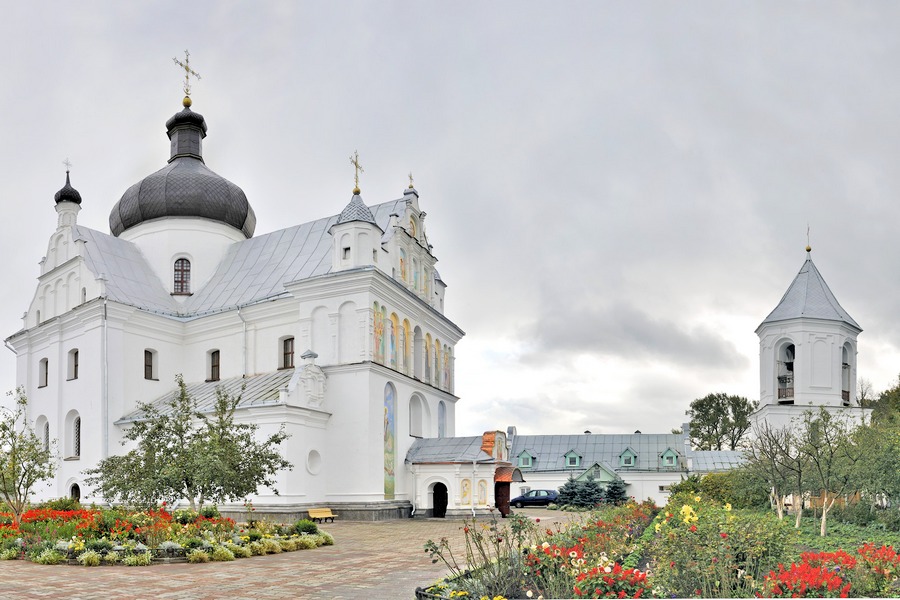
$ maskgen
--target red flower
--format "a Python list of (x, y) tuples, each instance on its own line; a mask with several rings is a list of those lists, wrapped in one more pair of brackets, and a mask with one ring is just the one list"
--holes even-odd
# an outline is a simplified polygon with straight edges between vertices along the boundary
[(727, 539), (728, 538), (728, 534), (724, 532), (720, 533), (720, 535), (723, 539)]
[(691, 525), (690, 529), (688, 529), (692, 532), (696, 532), (697, 530), (697, 529), (696, 525)]

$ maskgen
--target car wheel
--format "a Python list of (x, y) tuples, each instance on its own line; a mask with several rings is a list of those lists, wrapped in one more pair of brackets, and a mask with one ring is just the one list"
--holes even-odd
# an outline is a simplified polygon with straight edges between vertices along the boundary
[(516, 502), (515, 505), (515, 507), (520, 509), (523, 508), (523, 503), (521, 502)]

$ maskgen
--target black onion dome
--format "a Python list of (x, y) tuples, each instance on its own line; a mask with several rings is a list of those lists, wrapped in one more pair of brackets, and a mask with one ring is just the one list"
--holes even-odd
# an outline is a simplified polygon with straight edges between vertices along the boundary
[(80, 205), (82, 201), (80, 194), (76, 189), (72, 187), (70, 183), (69, 173), (67, 170), (66, 175), (66, 182), (63, 188), (62, 188), (55, 194), (54, 199), (57, 204), (64, 201), (72, 202)]
[(256, 223), (255, 214), (241, 188), (215, 173), (205, 165), (202, 156), (202, 139), (206, 136), (207, 126), (202, 115), (185, 108), (167, 121), (167, 134), (171, 141), (171, 156), (167, 166), (131, 186), (113, 208), (109, 220), (111, 233), (116, 236), (128, 229), (149, 220), (167, 217), (199, 217), (224, 223), (241, 231), (249, 238), (253, 236)]

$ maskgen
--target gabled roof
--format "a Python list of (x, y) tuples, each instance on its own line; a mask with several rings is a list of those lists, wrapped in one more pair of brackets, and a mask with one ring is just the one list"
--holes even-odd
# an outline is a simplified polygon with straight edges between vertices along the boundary
[(764, 320), (761, 325), (769, 323), (804, 317), (843, 322), (860, 331), (860, 327), (850, 315), (842, 308), (817, 269), (808, 253), (804, 264), (777, 306)]
[[(338, 214), (237, 242), (231, 245), (208, 282), (180, 306), (146, 262), (141, 252), (133, 243), (78, 225), (78, 236), (85, 240), (87, 266), (95, 276), (106, 275), (108, 297), (116, 302), (175, 317), (190, 318), (285, 295), (284, 284), (328, 273), (331, 269), (332, 238), (327, 230), (338, 221)], [(373, 206), (371, 212), (378, 226), (385, 230), (390, 222), (390, 215), (405, 206), (406, 200), (398, 199)]]
[[(581, 455), (583, 464), (599, 463), (606, 465), (618, 465), (620, 455), (628, 447), (639, 457), (645, 457), (637, 466), (628, 468), (628, 471), (659, 470), (657, 457), (670, 448), (677, 448), (683, 446), (683, 436), (675, 434), (582, 434), (580, 435), (517, 435), (512, 438), (512, 447), (509, 456), (517, 456), (526, 448), (535, 458), (535, 466), (528, 471), (571, 471), (565, 464), (565, 454), (573, 450)], [(655, 457), (648, 462), (646, 457)]]
[(405, 462), (409, 464), (450, 463), (470, 463), (474, 460), (480, 463), (497, 462), (490, 454), (482, 450), (483, 436), (471, 436), (469, 437), (435, 438), (423, 438), (415, 440), (407, 453)]
[(742, 451), (695, 451), (691, 452), (690, 457), (692, 460), (692, 472), (698, 472), (703, 473), (724, 471), (739, 467), (747, 462)]
[[(212, 413), (216, 408), (216, 388), (221, 388), (232, 397), (242, 396), (237, 408), (247, 408), (279, 404), (279, 390), (286, 387), (294, 373), (294, 369), (284, 369), (279, 371), (248, 377), (237, 377), (208, 382), (186, 383), (186, 391), (195, 400), (198, 413)], [(172, 412), (167, 405), (173, 396), (179, 392), (177, 385), (173, 389), (149, 403), (158, 408), (163, 415)], [(144, 416), (144, 411), (138, 409), (122, 417), (115, 424), (123, 424), (141, 420)]]

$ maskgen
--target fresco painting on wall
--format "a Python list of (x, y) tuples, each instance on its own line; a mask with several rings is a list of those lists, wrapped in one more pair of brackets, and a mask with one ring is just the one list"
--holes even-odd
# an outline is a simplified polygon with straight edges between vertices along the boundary
[(395, 489), (395, 418), (396, 392), (392, 384), (388, 383), (385, 387), (384, 396), (384, 499), (389, 500), (394, 499)]

